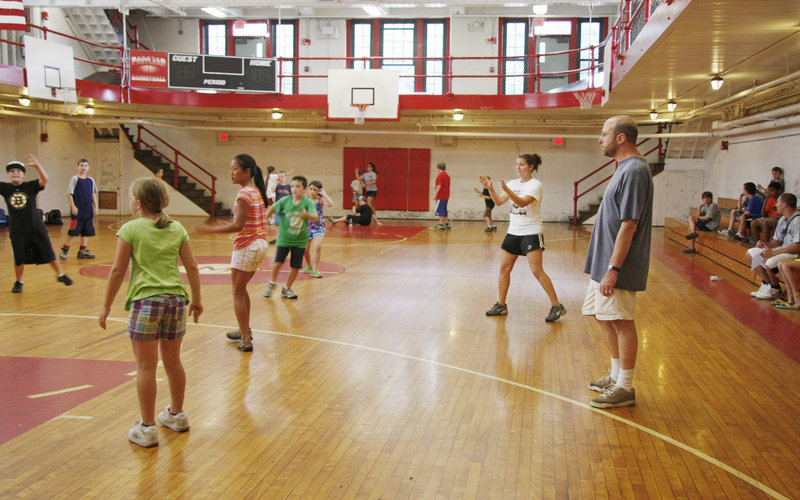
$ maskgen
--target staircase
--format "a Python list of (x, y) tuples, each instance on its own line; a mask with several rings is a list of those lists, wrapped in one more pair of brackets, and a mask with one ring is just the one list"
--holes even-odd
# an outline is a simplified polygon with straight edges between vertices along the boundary
[[(90, 41), (95, 44), (113, 47), (122, 47), (121, 37), (114, 28), (107, 15), (107, 11), (99, 8), (87, 8), (76, 7), (65, 9), (67, 21), (77, 38)], [(114, 48), (107, 48), (87, 43), (81, 43), (80, 48), (85, 54), (76, 54), (76, 57), (82, 57), (89, 60), (117, 66), (121, 65), (121, 50)], [(97, 72), (106, 75), (110, 72), (106, 69)], [(114, 72), (117, 82), (120, 74)], [(85, 79), (97, 80), (91, 76)]]
[[(164, 171), (163, 179), (189, 200), (208, 213), (212, 215), (212, 196), (182, 171), (179, 171), (177, 179), (177, 187), (175, 187), (175, 169), (173, 164), (167, 161), (157, 152), (143, 145), (138, 150), (136, 134), (128, 129), (124, 124), (119, 126), (134, 148), (134, 157), (143, 165), (154, 173), (160, 168)], [(230, 209), (224, 208), (222, 202), (217, 201), (214, 205), (214, 217), (231, 215)]]

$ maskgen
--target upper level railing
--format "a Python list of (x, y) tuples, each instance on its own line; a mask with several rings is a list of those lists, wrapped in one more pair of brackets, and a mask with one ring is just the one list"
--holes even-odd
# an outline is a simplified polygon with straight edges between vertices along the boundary
[[(325, 94), (325, 85), (312, 84), (314, 80), (327, 78), (327, 70), (352, 67), (377, 67), (401, 69), (401, 94), (414, 93), (437, 95), (515, 95), (577, 90), (572, 88), (576, 82), (583, 81), (581, 88), (597, 88), (601, 86), (604, 64), (600, 58), (605, 41), (596, 46), (546, 53), (535, 53), (519, 56), (445, 56), (436, 58), (416, 57), (372, 57), (366, 58), (340, 57), (308, 57), (278, 58), (277, 91), (294, 94)], [(57, 35), (73, 42), (118, 51), (120, 63), (99, 61), (76, 57), (76, 61), (108, 68), (123, 75), (120, 96), (125, 99), (129, 75), (125, 74), (128, 64), (124, 64), (125, 51), (124, 47), (100, 44), (40, 26), (28, 24), (28, 32), (41, 32), (44, 40)], [(134, 26), (126, 26), (125, 32), (131, 48), (146, 48), (138, 39), (138, 29)], [(23, 43), (0, 38), (0, 42), (22, 47)], [(81, 79), (88, 75), (81, 75), (82, 68), (76, 68), (76, 78)], [(24, 64), (21, 60), (10, 63), (20, 66)], [(439, 63), (434, 71), (429, 62)]]

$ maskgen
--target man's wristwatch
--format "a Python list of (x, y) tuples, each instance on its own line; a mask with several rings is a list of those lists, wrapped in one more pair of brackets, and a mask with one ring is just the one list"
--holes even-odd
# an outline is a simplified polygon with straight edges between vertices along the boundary
[(620, 268), (613, 265), (609, 264), (607, 268), (607, 270), (612, 270), (618, 272), (622, 271), (621, 270)]

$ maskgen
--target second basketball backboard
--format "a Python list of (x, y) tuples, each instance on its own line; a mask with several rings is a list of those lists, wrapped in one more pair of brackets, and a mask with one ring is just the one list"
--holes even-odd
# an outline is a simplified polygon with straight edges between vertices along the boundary
[(361, 118), (370, 119), (397, 120), (399, 105), (399, 71), (387, 69), (331, 69), (328, 73), (328, 119), (352, 119), (357, 120)]

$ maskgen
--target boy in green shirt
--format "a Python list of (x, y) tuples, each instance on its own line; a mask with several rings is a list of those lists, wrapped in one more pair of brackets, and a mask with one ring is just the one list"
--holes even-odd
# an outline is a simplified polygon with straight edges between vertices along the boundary
[(268, 220), (275, 214), (280, 216), (279, 230), (276, 243), (277, 247), (271, 273), (271, 278), (262, 295), (269, 299), (275, 286), (276, 278), (287, 256), (291, 253), (289, 274), (286, 284), (282, 289), (281, 296), (290, 299), (297, 299), (297, 295), (291, 288), (303, 263), (303, 257), (308, 239), (308, 221), (318, 221), (318, 215), (314, 203), (304, 195), (308, 184), (306, 177), (301, 176), (294, 176), (291, 182), (292, 197), (287, 196), (282, 198), (269, 207), (266, 216)]

